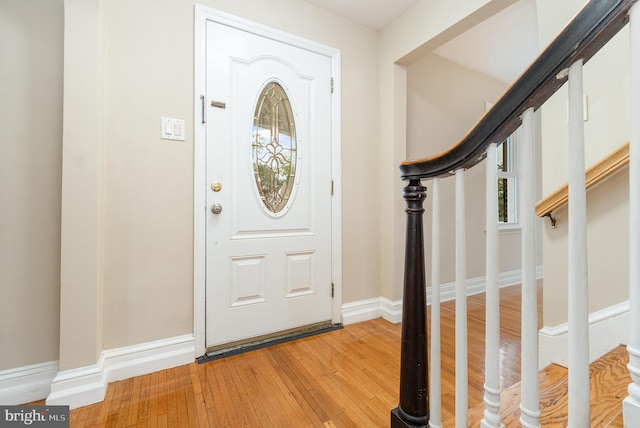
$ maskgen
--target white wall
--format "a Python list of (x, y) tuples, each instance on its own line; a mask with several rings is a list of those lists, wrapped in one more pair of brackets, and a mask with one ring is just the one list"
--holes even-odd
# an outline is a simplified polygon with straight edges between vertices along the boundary
[(3, 130), (0, 146), (0, 294), (0, 370), (58, 360), (60, 278), (60, 251), (62, 110), (63, 0), (3, 0), (0, 5), (0, 123)]
[[(435, 155), (446, 150), (459, 141), (484, 113), (486, 101), (494, 102), (508, 87), (505, 83), (459, 65), (434, 54), (427, 54), (407, 66), (407, 159), (415, 159)], [(485, 277), (485, 162), (465, 172), (467, 222), (467, 278)], [(441, 180), (441, 283), (449, 283), (455, 281), (455, 257), (454, 224), (452, 220), (455, 216), (455, 179), (451, 178)], [(501, 272), (520, 269), (520, 232), (500, 235)], [(431, 255), (431, 236), (432, 198), (430, 192), (431, 183), (426, 180), (427, 198), (425, 205), (425, 252), (428, 269)]]
[[(613, 305), (628, 299), (628, 182), (626, 173), (621, 173), (587, 193), (588, 245), (589, 311), (593, 312)], [(588, 97), (589, 119), (585, 124), (585, 145), (586, 167), (590, 166), (605, 157), (629, 139), (628, 93), (629, 89), (628, 32), (626, 27), (584, 67), (584, 88)], [(566, 207), (553, 212), (558, 219), (558, 229), (551, 229), (546, 220), (544, 231), (544, 326), (555, 326), (567, 321), (567, 211)], [(567, 182), (568, 155), (567, 142), (567, 90), (566, 85), (542, 107), (543, 194), (547, 195)], [(545, 47), (549, 42), (575, 14), (584, 3), (580, 0), (560, 2), (549, 0), (537, 0), (540, 45)]]

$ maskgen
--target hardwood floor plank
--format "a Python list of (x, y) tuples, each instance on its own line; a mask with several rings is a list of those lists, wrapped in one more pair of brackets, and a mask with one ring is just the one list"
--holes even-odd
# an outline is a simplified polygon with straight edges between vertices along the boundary
[(609, 428), (624, 428), (624, 424), (623, 415), (622, 413), (618, 413), (615, 418), (611, 420), (607, 426)]
[(178, 401), (177, 392), (178, 382), (176, 381), (177, 371), (177, 367), (176, 369), (168, 370), (166, 371), (167, 375), (167, 387), (168, 391), (167, 398), (167, 426), (178, 426)]
[(629, 356), (625, 346), (621, 345), (608, 353), (603, 357), (592, 363), (590, 367), (591, 377), (590, 387), (591, 415), (592, 426), (606, 426), (614, 421), (618, 415), (622, 415), (622, 401), (628, 394), (627, 388), (631, 380), (627, 367), (629, 360)]
[[(228, 409), (225, 409), (231, 420), (231, 426), (260, 426), (261, 422), (250, 402), (247, 400), (243, 382), (246, 378), (247, 374), (242, 370), (238, 360), (243, 356), (234, 356), (228, 358), (225, 362), (228, 369), (222, 372), (222, 376), (224, 383), (219, 385), (229, 389), (229, 393), (231, 405)], [(246, 357), (251, 358), (251, 355), (247, 354)]]
[[(209, 397), (205, 396), (205, 400), (210, 399), (211, 401), (207, 403), (207, 407), (209, 416), (209, 421), (211, 426), (232, 426), (234, 423), (236, 427), (238, 423), (229, 389), (224, 381), (223, 372), (228, 364), (222, 361), (216, 361), (206, 365), (206, 380), (211, 389), (211, 393)], [(227, 385), (230, 387), (233, 385)]]
[[(159, 392), (160, 388), (166, 387), (166, 374), (164, 370), (143, 376), (143, 383), (144, 397), (147, 399), (141, 403), (138, 415), (141, 420), (139, 420), (137, 426), (153, 426), (157, 424), (161, 394)], [(140, 425), (141, 421), (144, 425)]]
[(209, 427), (208, 416), (205, 400), (203, 394), (194, 395), (195, 407), (195, 417), (198, 427), (202, 427), (204, 428)]
[(157, 423), (158, 424), (154, 426), (157, 426), (159, 428), (164, 428), (173, 427), (173, 425), (169, 425), (168, 420), (168, 412), (167, 414), (163, 414), (158, 416)]
[(343, 413), (342, 409), (335, 399), (335, 397), (319, 387), (319, 378), (318, 373), (312, 372), (299, 365), (294, 353), (290, 347), (279, 347), (278, 352), (279, 357), (277, 369), (280, 373), (284, 374), (289, 381), (302, 395), (304, 399), (320, 421), (324, 423), (331, 421), (332, 418), (336, 418)]
[(104, 401), (98, 404), (99, 406), (99, 412), (95, 422), (95, 426), (106, 426), (108, 418), (109, 408), (116, 389), (116, 385), (115, 383), (108, 386)]
[(177, 396), (177, 413), (179, 421), (188, 421), (188, 426), (195, 428), (198, 426), (195, 417), (195, 403), (193, 394), (194, 388), (192, 383), (189, 368), (184, 365), (176, 368), (176, 372), (178, 375), (176, 380), (177, 382), (176, 390)]
[(301, 423), (307, 423), (311, 426), (322, 426), (323, 422), (327, 420), (327, 416), (321, 408), (314, 408), (314, 405), (307, 400), (313, 395), (308, 391), (307, 387), (312, 387), (314, 384), (306, 385), (299, 382), (295, 383), (291, 382), (291, 370), (283, 370), (283, 365), (279, 363), (280, 358), (280, 354), (276, 352), (266, 355), (270, 363), (270, 368), (269, 373), (272, 378), (277, 381), (281, 392), (290, 397), (291, 403), (295, 406), (297, 418)]
[(70, 412), (70, 417), (76, 412), (88, 409), (87, 417), (83, 425), (79, 425), (79, 428), (88, 427), (99, 426), (98, 423), (99, 415), (100, 415), (103, 403), (99, 403), (84, 407), (77, 409), (75, 409)]
[(131, 405), (132, 387), (135, 379), (131, 378), (118, 382), (122, 384), (122, 391), (118, 405), (113, 407), (113, 416), (114, 426), (117, 428), (126, 428), (128, 415)]
[(125, 427), (135, 426), (138, 413), (142, 399), (142, 382), (143, 376), (139, 376), (134, 378), (133, 377), (133, 381), (129, 408), (125, 410), (127, 410), (126, 422)]
[(151, 393), (151, 375), (139, 376), (140, 382), (140, 393), (137, 397), (137, 413), (129, 412), (128, 426), (132, 427), (135, 426), (142, 426), (146, 425), (149, 415), (149, 397)]
[[(294, 418), (295, 407), (290, 403), (278, 389), (277, 381), (273, 380), (266, 371), (269, 363), (265, 358), (264, 352), (255, 351), (250, 360), (239, 358), (237, 361), (244, 375), (239, 378), (244, 381), (244, 387), (248, 395), (246, 404), (251, 406), (255, 415), (260, 418), (260, 424), (265, 427), (294, 425), (288, 420), (290, 416)], [(284, 394), (291, 393), (287, 390)]]
[(199, 369), (200, 365), (194, 364), (188, 364), (187, 367), (189, 374), (194, 395), (204, 394), (200, 376), (201, 372)]
[[(400, 343), (401, 326), (380, 319), (347, 326), (343, 329), (203, 364), (194, 363), (110, 384), (104, 401), (72, 411), (73, 428), (115, 426), (162, 427), (267, 428), (271, 427), (284, 428), (386, 427), (389, 423), (389, 411), (397, 405), (399, 389)], [(520, 287), (501, 288), (501, 382), (505, 389), (503, 393), (503, 407), (506, 427), (518, 426), (517, 401), (509, 397), (509, 388), (520, 381)], [(482, 407), (484, 360), (484, 295), (468, 297), (469, 402)], [(445, 422), (454, 420), (454, 354), (455, 326), (454, 301), (441, 304), (442, 322), (442, 415)], [(606, 382), (618, 375), (604, 372), (599, 380), (603, 389), (595, 391), (600, 396), (609, 392)], [(540, 383), (562, 386), (557, 373), (547, 373)], [(621, 415), (602, 416), (602, 423), (609, 423), (621, 423)], [(618, 392), (612, 393), (612, 399), (604, 407), (614, 407)]]
[(86, 407), (79, 408), (78, 411), (70, 412), (69, 425), (75, 427), (84, 427), (86, 423), (87, 418), (90, 411), (90, 409), (87, 405)]

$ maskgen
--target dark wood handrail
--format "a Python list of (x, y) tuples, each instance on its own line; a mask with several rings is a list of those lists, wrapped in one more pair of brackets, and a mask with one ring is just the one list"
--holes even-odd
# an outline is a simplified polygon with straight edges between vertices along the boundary
[(574, 18), (537, 58), (503, 94), (491, 109), (487, 111), (459, 142), (448, 150), (437, 155), (417, 160), (403, 162), (400, 167), (402, 180), (407, 180), (448, 176), (456, 170), (461, 168), (468, 169), (484, 159), (488, 144), (502, 142), (520, 126), (522, 113), (529, 108), (537, 109), (566, 82), (567, 76), (561, 73), (577, 60), (582, 58), (585, 63), (621, 29), (628, 23), (628, 12), (636, 0), (590, 0)]

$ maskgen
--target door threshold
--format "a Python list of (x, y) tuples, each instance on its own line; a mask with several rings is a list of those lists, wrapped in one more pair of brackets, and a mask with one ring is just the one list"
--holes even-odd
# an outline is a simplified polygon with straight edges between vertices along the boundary
[(343, 328), (342, 324), (334, 324), (330, 321), (319, 323), (269, 334), (252, 338), (211, 347), (208, 347), (205, 355), (196, 361), (200, 364), (217, 360), (227, 357), (244, 353), (259, 349), (292, 341), (316, 335), (341, 329)]

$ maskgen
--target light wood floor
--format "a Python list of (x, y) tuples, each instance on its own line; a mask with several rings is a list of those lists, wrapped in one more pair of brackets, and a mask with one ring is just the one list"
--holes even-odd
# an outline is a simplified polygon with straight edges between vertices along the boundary
[[(109, 384), (105, 401), (71, 411), (71, 427), (228, 427), (368, 427), (388, 427), (389, 413), (398, 403), (400, 326), (378, 319), (348, 326), (340, 330), (200, 365), (195, 363)], [(520, 287), (510, 287), (501, 290), (502, 350), (502, 385), (507, 387), (519, 381), (520, 339)], [(468, 298), (469, 356), (469, 405), (473, 406), (482, 400), (484, 361), (484, 294)], [(452, 416), (454, 399), (453, 347), (454, 341), (454, 302), (447, 302), (442, 305), (443, 369), (443, 421)]]

